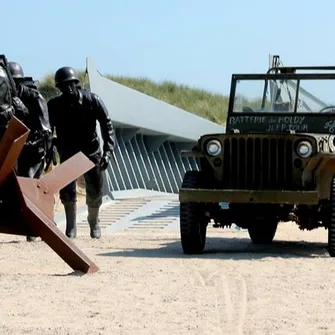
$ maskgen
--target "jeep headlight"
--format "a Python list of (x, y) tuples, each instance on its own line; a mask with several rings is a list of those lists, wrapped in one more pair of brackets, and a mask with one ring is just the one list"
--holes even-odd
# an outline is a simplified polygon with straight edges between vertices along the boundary
[(221, 144), (218, 140), (210, 140), (207, 144), (207, 153), (212, 156), (218, 156), (221, 152), (222, 149)]
[(311, 143), (307, 141), (302, 141), (298, 144), (297, 149), (297, 154), (303, 158), (307, 158), (311, 156), (313, 151)]

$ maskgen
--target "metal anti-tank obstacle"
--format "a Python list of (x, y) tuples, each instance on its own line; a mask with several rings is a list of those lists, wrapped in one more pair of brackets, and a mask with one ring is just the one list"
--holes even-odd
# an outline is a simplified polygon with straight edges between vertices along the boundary
[(98, 271), (98, 267), (65, 235), (61, 232), (54, 222), (53, 218), (54, 196), (57, 192), (72, 181), (91, 169), (95, 166), (82, 152), (78, 153), (43, 176), (39, 179), (35, 179), (17, 176), (14, 169), (18, 158), (27, 139), (30, 130), (21, 122), (13, 116), (8, 127), (0, 143), (0, 233), (11, 234), (26, 236), (40, 236), (43, 241), (47, 244), (73, 269), (86, 273), (92, 273)]

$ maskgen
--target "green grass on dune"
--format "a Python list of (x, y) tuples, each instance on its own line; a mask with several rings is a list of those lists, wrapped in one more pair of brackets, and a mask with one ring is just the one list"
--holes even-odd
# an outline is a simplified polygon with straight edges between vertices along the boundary
[[(118, 83), (163, 101), (209, 120), (224, 125), (228, 107), (228, 96), (218, 94), (214, 94), (205, 90), (177, 84), (169, 81), (155, 82), (146, 78), (137, 78), (107, 75), (106, 77)], [(40, 90), (47, 100), (48, 99), (59, 93), (54, 86), (53, 75), (47, 75), (40, 83)], [(78, 72), (82, 83), (84, 82), (84, 72)], [(87, 85), (87, 77), (85, 81)]]

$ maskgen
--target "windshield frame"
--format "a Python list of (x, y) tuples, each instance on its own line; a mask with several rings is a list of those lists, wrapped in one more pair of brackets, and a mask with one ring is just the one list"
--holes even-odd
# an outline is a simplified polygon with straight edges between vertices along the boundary
[[(266, 98), (266, 94), (269, 80), (293, 80), (297, 82), (297, 88), (295, 97), (294, 108), (293, 113), (291, 112), (288, 114), (297, 114), (298, 96), (299, 94), (300, 80), (335, 80), (335, 73), (268, 73), (264, 74), (233, 74), (231, 80), (230, 94), (228, 108), (228, 117), (237, 114), (233, 112), (236, 90), (236, 88), (238, 81), (264, 80), (264, 86), (262, 98), (262, 107), (264, 107)], [(335, 70), (335, 67), (301, 67), (292, 69), (299, 69), (303, 70), (307, 69), (324, 70)], [(317, 113), (311, 113), (309, 114), (315, 116), (320, 115)], [(278, 70), (278, 68), (274, 68), (269, 70), (268, 72), (275, 70)], [(239, 115), (249, 114), (247, 113), (239, 112)], [(268, 113), (268, 114), (273, 115), (276, 113)]]

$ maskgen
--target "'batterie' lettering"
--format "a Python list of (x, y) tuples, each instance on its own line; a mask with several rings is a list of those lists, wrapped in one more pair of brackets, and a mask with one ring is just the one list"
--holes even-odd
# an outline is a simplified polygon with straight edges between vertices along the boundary
[(229, 123), (232, 124), (249, 123), (253, 123), (260, 124), (265, 123), (266, 117), (264, 116), (238, 116), (236, 117), (230, 117), (229, 119)]

